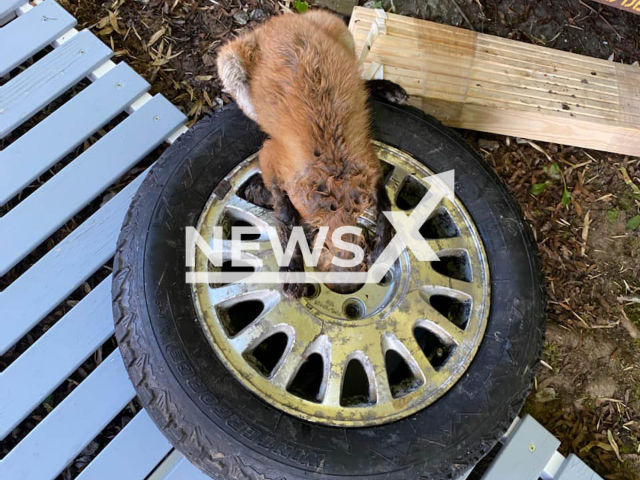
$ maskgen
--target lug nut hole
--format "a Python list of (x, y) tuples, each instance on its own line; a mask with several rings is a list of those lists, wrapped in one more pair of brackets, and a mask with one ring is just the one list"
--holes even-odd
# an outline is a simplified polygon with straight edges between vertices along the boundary
[(391, 284), (393, 277), (391, 270), (388, 270), (386, 274), (384, 276), (378, 283), (378, 285), (385, 287)]
[(320, 293), (320, 289), (319, 285), (312, 283), (307, 283), (309, 284), (305, 284), (304, 295), (307, 299), (312, 299), (317, 297)]
[(347, 318), (351, 320), (356, 320), (360, 319), (364, 316), (365, 312), (365, 308), (363, 304), (360, 300), (351, 298), (344, 302), (343, 309), (344, 313)]

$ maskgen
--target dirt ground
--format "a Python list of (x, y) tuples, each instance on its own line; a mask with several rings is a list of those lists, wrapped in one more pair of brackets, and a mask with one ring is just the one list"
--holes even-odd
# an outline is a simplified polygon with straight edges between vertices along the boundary
[[(634, 217), (640, 214), (640, 160), (601, 152), (472, 132), (462, 132), (470, 143), (478, 148), (515, 195), (536, 235), (548, 284), (549, 303), (547, 341), (535, 388), (524, 408), (562, 441), (561, 453), (575, 453), (606, 479), (640, 479), (640, 235)], [(191, 123), (230, 100), (221, 92), (215, 73), (216, 49), (226, 40), (278, 13), (293, 9), (291, 0), (118, 0), (104, 3), (81, 0), (59, 0), (79, 21), (79, 27), (91, 29), (116, 52), (116, 61), (126, 61), (153, 85), (152, 92), (160, 92), (189, 115)], [(586, 0), (382, 0), (383, 9), (522, 41), (625, 63), (640, 61), (640, 17)]]

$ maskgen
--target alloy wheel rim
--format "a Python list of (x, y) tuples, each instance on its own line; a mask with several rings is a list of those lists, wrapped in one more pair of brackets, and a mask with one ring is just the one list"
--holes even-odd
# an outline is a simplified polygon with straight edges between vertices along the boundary
[[(308, 421), (331, 426), (358, 427), (378, 425), (401, 419), (428, 406), (449, 390), (468, 368), (481, 343), (489, 314), (490, 290), (488, 264), (482, 241), (471, 217), (457, 196), (443, 199), (420, 231), (440, 258), (441, 262), (419, 262), (409, 248), (404, 251), (380, 284), (368, 283), (352, 295), (335, 293), (322, 284), (315, 284), (303, 299), (287, 301), (277, 285), (242, 283), (220, 284), (193, 283), (192, 293), (199, 321), (215, 353), (237, 380), (261, 399), (285, 412)], [(247, 271), (277, 272), (278, 268), (265, 229), (276, 224), (273, 212), (248, 202), (239, 195), (247, 181), (259, 172), (257, 154), (247, 159), (228, 174), (206, 204), (197, 226), (198, 233), (212, 244), (214, 227), (222, 226), (225, 232), (233, 225), (253, 225), (260, 231), (253, 240), (260, 245), (260, 251), (243, 253), (248, 261)], [(380, 142), (375, 142), (375, 149), (386, 170), (386, 187), (394, 209), (409, 212), (429, 187), (422, 179), (434, 173), (408, 154)], [(194, 271), (216, 271), (202, 251), (196, 248)], [(363, 217), (363, 227), (372, 223)]]

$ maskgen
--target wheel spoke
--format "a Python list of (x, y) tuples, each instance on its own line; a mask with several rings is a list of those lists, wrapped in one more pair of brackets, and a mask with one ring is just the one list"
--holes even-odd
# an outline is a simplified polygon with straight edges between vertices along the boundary
[(251, 292), (265, 291), (263, 285), (247, 283), (232, 283), (218, 287), (209, 287), (211, 302), (212, 305), (218, 305), (243, 296)]
[(425, 239), (431, 248), (437, 253), (441, 251), (448, 250), (467, 250), (468, 246), (467, 244), (467, 240), (460, 236), (455, 237), (446, 238), (430, 239)]
[(397, 195), (400, 190), (405, 179), (409, 174), (407, 171), (397, 166), (395, 166), (393, 171), (388, 180), (386, 184), (386, 187), (388, 195), (391, 200), (392, 205), (396, 205), (396, 199)]
[(417, 325), (430, 331), (439, 337), (444, 343), (452, 345), (457, 345), (461, 344), (464, 338), (464, 331), (455, 325), (443, 316), (433, 309), (432, 308), (432, 313), (418, 320)]
[(426, 382), (437, 372), (426, 357), (414, 337), (412, 337), (407, 339), (403, 344), (407, 351), (408, 355), (404, 360), (408, 360), (409, 366), (417, 369), (420, 373), (422, 382)]
[(296, 339), (293, 339), (293, 345), (290, 352), (285, 352), (286, 356), (271, 378), (272, 383), (279, 388), (286, 389), (293, 378), (297, 371), (304, 361), (303, 355), (304, 347), (301, 342)]
[(340, 400), (342, 385), (342, 378), (344, 373), (344, 369), (341, 369), (338, 371), (332, 368), (329, 374), (328, 378), (324, 397), (322, 403), (326, 405), (340, 406)]
[(477, 294), (477, 288), (473, 282), (467, 282), (446, 276), (432, 270), (432, 271), (427, 280), (429, 286), (432, 286), (449, 288), (458, 292), (462, 292), (472, 298), (476, 292)]
[(267, 226), (276, 226), (277, 222), (276, 221), (274, 211), (256, 205), (249, 202), (236, 195), (232, 195), (225, 206), (226, 210), (236, 218), (242, 219), (254, 225), (263, 232)]
[(258, 339), (264, 336), (268, 332), (275, 329), (275, 326), (263, 315), (261, 315), (234, 337), (229, 339), (231, 345), (237, 352), (245, 352), (249, 347), (254, 345)]
[[(436, 271), (433, 267), (433, 262), (422, 262), (418, 260), (411, 251), (408, 251), (412, 268), (409, 290), (411, 291), (425, 287), (441, 287), (450, 290), (454, 290), (469, 297), (473, 297), (482, 290), (482, 285), (477, 284), (477, 282), (468, 282), (447, 276)], [(457, 244), (459, 237), (455, 237), (451, 239), (445, 239), (441, 244), (446, 248), (440, 249), (438, 248), (435, 240), (427, 240), (436, 253), (445, 253), (447, 248), (454, 248), (452, 245)], [(449, 244), (447, 240), (452, 240)]]
[(405, 336), (399, 338), (392, 334), (386, 333), (383, 339), (383, 343), (385, 350), (391, 349), (400, 355), (406, 362), (414, 376), (423, 383), (435, 372), (435, 370), (425, 356), (423, 352), (420, 348), (412, 332), (406, 332)]
[(376, 395), (376, 403), (380, 404), (392, 401), (392, 394), (390, 389), (388, 376), (386, 368), (385, 356), (380, 345), (374, 345), (368, 352), (368, 357), (374, 372)]
[(465, 334), (464, 330), (458, 327), (447, 318), (430, 305), (430, 303), (417, 293), (408, 294), (402, 304), (408, 305), (408, 309), (412, 318), (417, 319), (418, 323), (443, 339), (449, 343), (453, 343), (460, 344)]

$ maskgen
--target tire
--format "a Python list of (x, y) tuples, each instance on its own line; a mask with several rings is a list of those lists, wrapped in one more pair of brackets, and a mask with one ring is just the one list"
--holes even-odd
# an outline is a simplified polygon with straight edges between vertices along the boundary
[(442, 398), (418, 413), (390, 424), (360, 428), (340, 428), (313, 424), (283, 413), (254, 396), (231, 375), (215, 355), (198, 323), (189, 285), (185, 283), (185, 225), (196, 225), (208, 197), (230, 170), (259, 149), (264, 139), (256, 125), (231, 105), (202, 120), (177, 140), (155, 165), (138, 190), (122, 226), (114, 264), (113, 295), (117, 339), (128, 373), (147, 412), (175, 447), (204, 472), (217, 480), (244, 479), (298, 480), (319, 479), (451, 479), (479, 461), (495, 445), (520, 410), (532, 384), (543, 341), (545, 310), (543, 280), (533, 237), (512, 197), (486, 164), (458, 135), (418, 110), (372, 101), (374, 136), (381, 141), (405, 151), (437, 173), (455, 168), (456, 192), (475, 221), (488, 257), (491, 282), (491, 309), (483, 342), (466, 373)]

